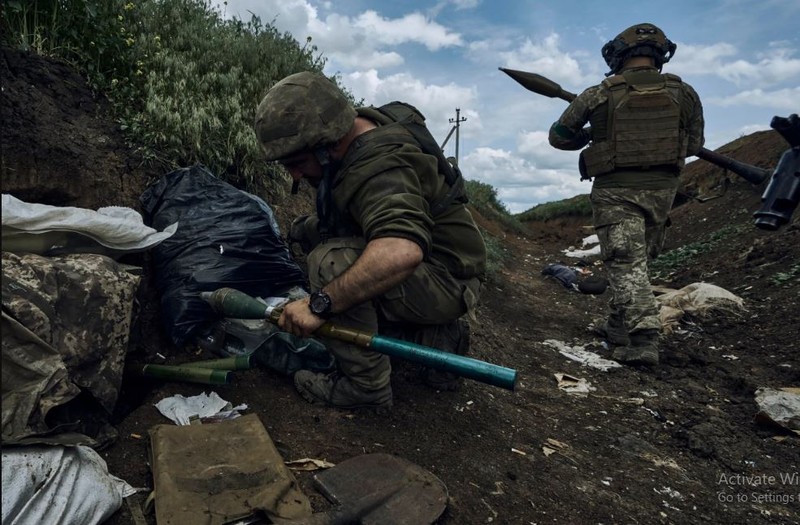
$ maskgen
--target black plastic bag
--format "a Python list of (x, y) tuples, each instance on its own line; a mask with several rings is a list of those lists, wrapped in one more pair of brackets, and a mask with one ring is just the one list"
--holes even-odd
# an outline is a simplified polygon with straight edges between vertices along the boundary
[(293, 259), (281, 235), (272, 211), (264, 201), (217, 178), (201, 164), (167, 173), (140, 196), (145, 224), (159, 230), (178, 221), (177, 233), (152, 249), (156, 285), (161, 295), (162, 317), (165, 329), (174, 343), (180, 347), (219, 317), (200, 296), (200, 292), (229, 287), (257, 297), (280, 296), (293, 286), (305, 286), (305, 275)]

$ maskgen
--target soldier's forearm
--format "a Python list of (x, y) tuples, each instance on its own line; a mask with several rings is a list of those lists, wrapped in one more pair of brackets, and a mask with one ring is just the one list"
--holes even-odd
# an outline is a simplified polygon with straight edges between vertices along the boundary
[(341, 313), (356, 305), (380, 295), (398, 285), (411, 275), (423, 259), (423, 251), (417, 243), (403, 238), (386, 237), (370, 241), (356, 262), (342, 274), (323, 288), (331, 296), (333, 313)]

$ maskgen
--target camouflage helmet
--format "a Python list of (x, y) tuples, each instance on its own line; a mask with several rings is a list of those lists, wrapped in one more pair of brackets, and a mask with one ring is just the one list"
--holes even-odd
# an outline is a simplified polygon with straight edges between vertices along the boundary
[(627, 28), (613, 39), (604, 45), (601, 52), (607, 64), (611, 70), (607, 75), (619, 73), (625, 61), (632, 56), (648, 56), (654, 58), (656, 65), (660, 70), (664, 63), (668, 62), (674, 54), (677, 46), (667, 38), (662, 30), (650, 23), (641, 23)]
[(336, 142), (350, 130), (357, 114), (348, 100), (335, 84), (323, 75), (311, 72), (300, 72), (286, 77), (274, 85), (267, 93), (256, 110), (255, 128), (256, 134), (264, 150), (268, 161), (278, 160), (308, 150), (313, 150)]

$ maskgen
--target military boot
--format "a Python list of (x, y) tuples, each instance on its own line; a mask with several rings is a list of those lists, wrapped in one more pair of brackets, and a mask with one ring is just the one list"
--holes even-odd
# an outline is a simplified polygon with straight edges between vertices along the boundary
[[(416, 338), (420, 344), (431, 347), (444, 352), (460, 355), (467, 355), (469, 348), (469, 340), (470, 334), (468, 322), (463, 317), (449, 323), (440, 325), (434, 325), (423, 328)], [(460, 376), (450, 372), (441, 371), (430, 367), (421, 367), (420, 376), (424, 384), (436, 390), (453, 391), (458, 389), (460, 382)]]
[(327, 374), (314, 372), (307, 370), (299, 370), (294, 375), (294, 384), (299, 394), (310, 403), (320, 405), (322, 404), (343, 409), (370, 408), (375, 409), (380, 412), (388, 411), (392, 406), (392, 391), (390, 383), (376, 390), (367, 390), (355, 384), (346, 376), (338, 372)]
[(619, 346), (627, 346), (631, 344), (630, 338), (624, 323), (617, 317), (612, 315), (607, 320), (600, 322), (595, 322), (591, 331), (596, 335), (606, 340), (610, 345)]
[(631, 345), (615, 348), (612, 354), (612, 359), (623, 363), (632, 365), (653, 366), (659, 363), (659, 352), (658, 345), (659, 331), (654, 329), (634, 331), (630, 335)]

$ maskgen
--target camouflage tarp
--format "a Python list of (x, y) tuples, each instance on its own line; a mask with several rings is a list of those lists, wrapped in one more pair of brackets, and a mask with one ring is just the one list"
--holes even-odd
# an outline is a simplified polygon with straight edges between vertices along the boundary
[[(134, 299), (140, 278), (126, 272), (110, 258), (92, 254), (66, 255), (49, 258), (31, 254), (23, 256), (2, 252), (2, 443), (32, 442), (31, 437), (48, 435), (47, 439), (33, 439), (34, 441), (91, 443), (92, 439), (83, 439), (88, 432), (85, 423), (93, 419), (80, 412), (82, 406), (95, 406), (99, 412), (111, 413), (117, 401), (128, 343)], [(80, 398), (70, 410), (63, 409), (66, 404)], [(52, 436), (73, 433), (70, 438), (59, 439)], [(55, 418), (54, 408), (62, 409)]]

